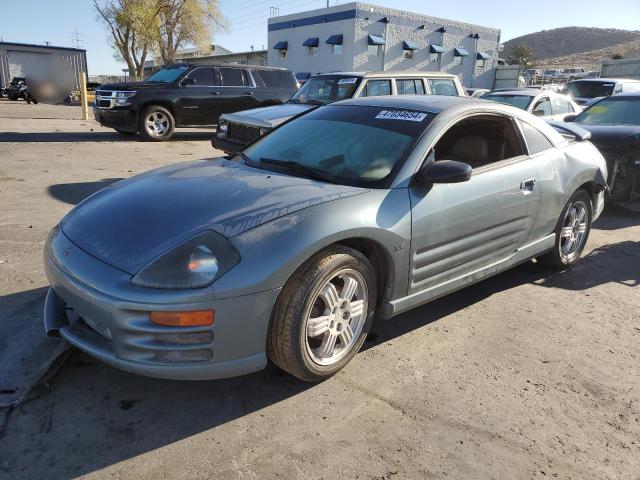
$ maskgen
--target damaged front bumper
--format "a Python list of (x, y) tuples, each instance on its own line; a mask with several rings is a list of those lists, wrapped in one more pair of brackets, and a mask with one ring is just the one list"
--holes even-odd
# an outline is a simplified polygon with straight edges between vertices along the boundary
[[(55, 229), (45, 246), (45, 270), (51, 285), (45, 301), (44, 324), (48, 336), (60, 336), (90, 355), (115, 367), (138, 374), (162, 378), (192, 380), (231, 377), (256, 371), (265, 367), (267, 362), (265, 351), (267, 328), (279, 289), (239, 297), (216, 300), (211, 293), (195, 300), (192, 292), (185, 291), (183, 301), (178, 291), (170, 293), (149, 289), (133, 289), (129, 300), (123, 294), (129, 275), (102, 262), (78, 248), (59, 229)], [(213, 325), (192, 327), (177, 327), (158, 325), (151, 322), (149, 315), (151, 311), (189, 311), (194, 310), (215, 310), (215, 321)]]

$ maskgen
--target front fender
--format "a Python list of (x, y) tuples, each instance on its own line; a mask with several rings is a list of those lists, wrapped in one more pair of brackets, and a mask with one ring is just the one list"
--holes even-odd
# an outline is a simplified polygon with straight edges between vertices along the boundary
[(390, 293), (393, 298), (406, 294), (409, 263), (411, 224), (410, 202), (407, 189), (391, 189), (387, 190), (372, 190), (364, 194), (332, 201), (304, 209), (263, 224), (231, 238), (241, 257), (240, 263), (214, 284), (214, 297), (218, 299), (249, 294), (282, 287), (295, 271), (314, 254), (330, 245), (355, 238), (376, 242), (384, 251), (389, 262), (389, 278), (384, 280), (394, 283)]

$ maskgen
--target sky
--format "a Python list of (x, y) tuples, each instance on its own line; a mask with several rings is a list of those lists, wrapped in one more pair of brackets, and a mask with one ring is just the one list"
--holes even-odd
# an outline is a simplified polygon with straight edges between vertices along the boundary
[[(515, 0), (500, 0), (481, 2), (477, 0), (367, 0), (368, 3), (502, 29), (502, 41), (532, 32), (566, 26), (578, 26), (628, 29), (640, 29), (640, 0), (619, 0), (609, 3), (598, 0), (526, 0), (521, 8), (517, 8)], [(92, 0), (1, 0), (0, 5), (0, 38), (4, 41), (27, 43), (40, 43), (49, 42), (53, 45), (74, 46), (74, 32), (79, 32), (80, 47), (87, 50), (88, 71), (90, 75), (121, 73), (124, 64), (115, 62), (110, 44), (110, 36), (105, 25), (97, 19)], [(212, 42), (234, 51), (247, 51), (252, 45), (259, 50), (267, 43), (267, 21), (271, 6), (278, 6), (281, 15), (325, 7), (327, 0), (219, 0), (220, 7), (228, 22), (227, 32), (214, 34)], [(10, 3), (17, 8), (7, 8)], [(337, 0), (329, 0), (332, 6)], [(340, 0), (339, 3), (349, 3), (345, 0)]]

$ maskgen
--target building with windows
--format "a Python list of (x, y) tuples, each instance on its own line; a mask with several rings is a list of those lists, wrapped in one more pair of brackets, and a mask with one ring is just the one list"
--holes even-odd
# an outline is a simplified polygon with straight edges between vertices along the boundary
[(289, 68), (301, 79), (313, 74), (335, 71), (374, 71), (397, 70), (441, 71), (458, 75), (466, 87), (492, 87), (498, 58), (498, 46), (500, 42), (500, 30), (471, 24), (356, 2), (289, 15), (270, 18), (268, 24), (268, 65)]

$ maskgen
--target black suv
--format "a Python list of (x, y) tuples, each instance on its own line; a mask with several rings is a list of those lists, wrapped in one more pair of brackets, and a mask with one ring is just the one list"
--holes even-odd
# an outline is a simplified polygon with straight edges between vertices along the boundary
[(171, 137), (176, 127), (205, 126), (216, 125), (221, 114), (263, 106), (279, 104), (289, 99), (298, 88), (298, 83), (293, 73), (286, 69), (245, 65), (200, 65), (178, 64), (165, 67), (141, 82), (102, 85), (95, 93), (94, 116), (97, 121), (124, 134), (140, 133), (145, 140), (162, 141)]

